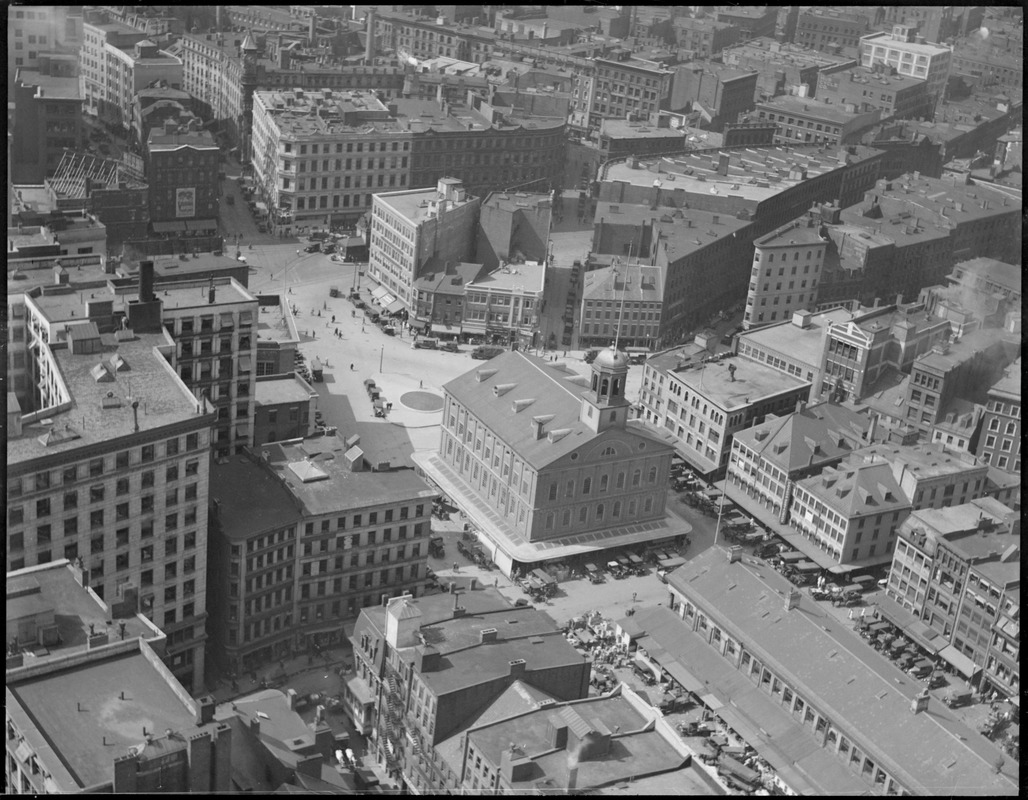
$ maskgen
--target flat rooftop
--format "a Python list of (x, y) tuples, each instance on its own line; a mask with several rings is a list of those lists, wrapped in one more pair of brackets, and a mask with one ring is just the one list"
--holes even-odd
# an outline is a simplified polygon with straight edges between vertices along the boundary
[(184, 690), (164, 677), (142, 652), (135, 652), (94, 659), (84, 664), (30, 678), (7, 682), (8, 693), (31, 718), (47, 745), (53, 750), (79, 787), (85, 788), (114, 780), (114, 759), (145, 741), (144, 729), (159, 736), (169, 729), (179, 731), (195, 727), (195, 710), (186, 704)]
[(765, 563), (748, 557), (731, 564), (724, 548), (712, 547), (670, 574), (669, 584), (712, 614), (726, 632), (796, 687), (821, 713), (843, 725), (848, 736), (913, 793), (958, 794), (1015, 794), (1018, 788), (1012, 778), (1018, 770), (1016, 761), (1007, 764), (1000, 775), (993, 769), (1001, 751), (979, 734), (969, 729), (935, 697), (930, 698), (927, 713), (911, 714), (910, 703), (923, 687), (859, 638), (856, 633), (801, 593), (799, 606), (787, 612), (784, 599), (795, 587)]
[(857, 144), (854, 153), (841, 156), (838, 148), (823, 149), (819, 146), (786, 147), (780, 146), (757, 147), (727, 151), (729, 159), (727, 175), (718, 174), (719, 153), (685, 153), (668, 157), (645, 157), (637, 159), (639, 168), (630, 167), (629, 160), (620, 160), (604, 165), (599, 178), (605, 182), (623, 181), (636, 186), (652, 186), (654, 180), (661, 180), (667, 190), (681, 188), (687, 192), (737, 197), (758, 203), (771, 198), (790, 187), (842, 167), (847, 159), (855, 163), (865, 160), (879, 151)]
[(531, 294), (542, 293), (544, 288), (546, 268), (545, 264), (537, 262), (521, 262), (519, 263), (509, 263), (492, 271), (485, 275), (480, 275), (473, 281), (468, 284), (468, 290), (497, 291)]
[(828, 121), (844, 125), (854, 119), (854, 114), (846, 111), (839, 105), (826, 103), (810, 98), (804, 98), (788, 96), (780, 96), (773, 99), (756, 103), (756, 110), (766, 109), (773, 111), (790, 113)]
[(795, 222), (781, 227), (769, 234), (755, 241), (755, 246), (768, 247), (798, 245), (810, 245), (823, 244), (827, 241), (821, 237), (817, 226), (809, 226), (800, 222)]
[(618, 119), (604, 119), (601, 124), (600, 135), (614, 138), (649, 139), (659, 138), (685, 141), (686, 135), (681, 128), (660, 127), (643, 123)]
[[(614, 265), (586, 272), (583, 280), (582, 299), (590, 301), (620, 301), (623, 297), (626, 302), (662, 302), (663, 296), (662, 269), (658, 267), (634, 264), (615, 267)], [(628, 279), (627, 285), (624, 278)]]
[(985, 469), (986, 465), (970, 454), (945, 449), (941, 443), (919, 443), (911, 445), (904, 445), (887, 442), (881, 442), (861, 449), (852, 454), (850, 463), (854, 466), (863, 463), (868, 463), (877, 459), (883, 459), (894, 465), (897, 475), (904, 469), (912, 473), (919, 479), (935, 478), (960, 473), (968, 470)]
[(1021, 398), (1023, 375), (1020, 355), (1012, 364), (1007, 367), (1002, 378), (995, 382), (988, 390), (989, 394), (995, 393), (1004, 395), (1008, 397)]
[[(949, 279), (964, 281), (986, 281), (1017, 292), (1021, 291), (1023, 276), (1021, 266), (1006, 263), (993, 258), (979, 257), (957, 263)], [(953, 277), (959, 274), (960, 278)]]
[(74, 291), (63, 291), (59, 293), (49, 293), (31, 298), (31, 302), (48, 322), (52, 324), (63, 322), (80, 322), (86, 317), (85, 304), (90, 301), (111, 301), (113, 313), (124, 312), (126, 304), (130, 298), (123, 295), (117, 295), (105, 286), (92, 289), (84, 288)]
[(727, 47), (721, 52), (725, 64), (737, 63), (741, 59), (766, 62), (768, 66), (779, 67), (783, 64), (801, 68), (807, 66), (834, 67), (840, 64), (852, 63), (855, 59), (842, 56), (836, 56), (794, 44), (782, 44), (768, 37), (760, 37), (744, 43)]
[(346, 464), (345, 454), (347, 450), (343, 441), (335, 435), (309, 437), (298, 444), (273, 443), (260, 446), (260, 454), (268, 453), (268, 466), (285, 484), (311, 516), (421, 499), (427, 502), (437, 495), (412, 469), (403, 468), (372, 471), (365, 466), (359, 471), (351, 471)]
[(891, 31), (870, 33), (860, 38), (861, 53), (865, 48), (872, 45), (897, 48), (918, 55), (926, 55), (935, 56), (951, 52), (949, 48), (931, 43), (925, 43), (907, 42), (894, 39)]
[[(118, 341), (114, 334), (102, 334), (100, 353), (73, 354), (65, 347), (54, 348), (54, 359), (72, 400), (72, 409), (55, 414), (48, 420), (25, 426), (21, 437), (7, 439), (8, 465), (97, 445), (111, 447), (111, 440), (130, 435), (136, 430), (133, 418), (138, 418), (138, 431), (158, 430), (167, 426), (195, 419), (199, 422), (203, 418), (198, 411), (199, 402), (177, 376), (174, 370), (155, 348), (167, 343), (163, 334), (136, 334), (133, 339)], [(120, 357), (127, 369), (115, 370), (105, 369), (108, 380), (98, 382), (91, 371), (116, 356)], [(138, 413), (133, 415), (132, 400), (139, 401)]]
[(518, 192), (491, 192), (482, 203), (483, 208), (494, 208), (514, 213), (521, 209), (530, 208), (550, 209), (553, 205), (550, 195), (545, 194)]
[[(809, 383), (756, 362), (737, 358), (730, 358), (714, 363), (701, 363), (679, 368), (677, 350), (671, 350), (648, 359), (648, 365), (686, 385), (689, 389), (706, 398), (724, 410), (729, 411), (758, 403), (763, 399), (809, 386)], [(734, 366), (734, 378), (729, 370), (729, 366)]]
[(213, 314), (222, 312), (226, 306), (239, 303), (257, 303), (256, 298), (235, 280), (223, 278), (214, 282), (215, 301), (212, 305), (209, 301), (209, 281), (197, 280), (178, 282), (166, 282), (154, 287), (155, 298), (161, 300), (165, 314), (170, 310), (197, 309), (200, 314), (206, 313)]
[[(424, 189), (404, 190), (394, 192), (380, 193), (375, 195), (376, 202), (383, 204), (413, 224), (417, 225), (428, 220), (437, 218), (438, 210), (432, 206), (431, 202), (441, 200), (437, 187), (429, 187)], [(465, 200), (456, 202), (452, 201), (448, 204), (448, 213), (455, 209), (464, 207), (469, 203), (474, 202), (478, 199), (465, 194)]]
[(22, 68), (18, 73), (23, 85), (37, 86), (36, 98), (50, 100), (63, 100), (82, 101), (82, 96), (79, 89), (79, 80), (77, 76), (68, 77), (47, 75), (36, 70), (29, 70)]
[(264, 380), (258, 379), (255, 386), (255, 399), (256, 405), (261, 406), (305, 402), (310, 399), (311, 395), (317, 393), (305, 381), (294, 373), (283, 377), (277, 377), (272, 380)]
[(210, 498), (218, 500), (217, 525), (221, 532), (230, 540), (242, 540), (265, 531), (274, 531), (300, 522), (301, 514), (290, 492), (269, 470), (243, 455), (231, 456), (225, 464), (212, 461), (210, 468)]
[[(295, 319), (288, 308), (288, 299), (276, 305), (262, 303), (259, 307), (256, 327), (257, 331), (258, 347), (261, 343), (294, 344), (299, 344), (300, 338), (295, 323)], [(278, 299), (282, 300), (281, 294)]]
[(65, 655), (74, 650), (85, 650), (91, 624), (96, 633), (108, 632), (111, 642), (118, 641), (120, 636), (119, 621), (126, 624), (125, 638), (155, 639), (162, 635), (158, 629), (135, 614), (114, 620), (109, 609), (100, 603), (77, 581), (68, 560), (59, 560), (7, 574), (6, 595), (7, 642), (18, 638), (18, 620), (52, 611), (60, 639), (58, 643), (32, 650), (32, 655), (26, 657), (26, 666), (38, 664), (53, 657)]

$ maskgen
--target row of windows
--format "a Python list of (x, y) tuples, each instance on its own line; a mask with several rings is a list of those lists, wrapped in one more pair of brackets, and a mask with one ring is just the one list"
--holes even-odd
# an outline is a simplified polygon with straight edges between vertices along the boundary
[[(142, 464), (154, 462), (158, 457), (158, 445), (151, 444), (134, 451), (121, 451), (113, 457), (101, 457), (92, 459), (86, 464), (75, 464), (67, 466), (60, 471), (40, 471), (32, 479), (16, 478), (8, 480), (7, 487), (8, 500), (22, 496), (23, 492), (29, 493), (48, 490), (59, 485), (68, 486), (86, 478), (98, 478), (111, 471), (119, 471)], [(181, 440), (177, 437), (164, 441), (160, 455), (164, 457), (173, 457), (180, 453)], [(200, 459), (191, 459), (184, 464), (184, 475), (188, 477), (199, 474)], [(199, 433), (192, 433), (185, 436), (185, 451), (197, 450), (200, 446)], [(142, 487), (153, 486), (153, 472), (143, 472), (142, 477)], [(177, 467), (175, 467), (173, 474), (177, 477)]]

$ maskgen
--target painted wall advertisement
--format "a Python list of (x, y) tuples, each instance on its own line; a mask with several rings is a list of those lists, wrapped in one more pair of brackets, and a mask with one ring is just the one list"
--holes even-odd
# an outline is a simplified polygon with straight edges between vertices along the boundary
[(196, 187), (188, 188), (176, 188), (176, 218), (190, 218), (195, 216), (196, 212)]

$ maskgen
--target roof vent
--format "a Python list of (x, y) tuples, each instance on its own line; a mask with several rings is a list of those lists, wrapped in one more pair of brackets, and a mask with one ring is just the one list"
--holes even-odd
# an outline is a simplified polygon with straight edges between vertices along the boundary
[(515, 400), (512, 405), (512, 409), (515, 414), (519, 412), (530, 405), (535, 402), (534, 397), (529, 399), (525, 399)]
[(493, 387), (494, 395), (498, 397), (502, 396), (511, 390), (516, 387), (517, 384), (511, 383), (506, 384), (498, 384)]
[(493, 368), (485, 368), (479, 369), (476, 373), (476, 379), (478, 382), (482, 382), (490, 378), (497, 373), (497, 369)]
[(547, 438), (550, 443), (556, 443), (566, 436), (571, 433), (571, 429), (565, 428), (563, 429), (556, 429), (548, 432)]

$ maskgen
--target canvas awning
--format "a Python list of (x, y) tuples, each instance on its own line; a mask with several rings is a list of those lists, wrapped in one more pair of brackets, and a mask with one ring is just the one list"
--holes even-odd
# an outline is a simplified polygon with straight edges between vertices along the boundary
[(686, 563), (685, 559), (680, 557), (673, 557), (660, 561), (659, 564), (660, 568), (668, 570), (674, 569)]
[(431, 332), (435, 334), (441, 334), (456, 335), (461, 331), (457, 327), (444, 324), (432, 324), (431, 328)]
[(532, 575), (533, 575), (544, 584), (549, 584), (556, 583), (555, 579), (547, 573), (541, 569), (537, 568), (532, 571)]
[(239, 372), (251, 372), (251, 357), (248, 355), (243, 355), (239, 357), (238, 362)]
[(940, 650), (938, 655), (949, 663), (967, 678), (972, 678), (979, 668), (971, 659), (952, 645), (947, 645)]
[(398, 313), (404, 309), (404, 304), (400, 299), (395, 299), (387, 305), (386, 305), (384, 310), (390, 314), (394, 314)]
[(428, 327), (429, 323), (416, 320), (409, 320), (408, 323), (411, 328), (419, 332), (422, 332)]
[(186, 230), (186, 225), (185, 221), (170, 221), (166, 222), (153, 222), (152, 224), (154, 232), (158, 233), (173, 232), (178, 232)]
[(661, 665), (664, 670), (680, 685), (686, 690), (698, 695), (706, 690), (705, 685), (683, 666), (676, 661), (670, 661), (669, 663)]
[(379, 286), (374, 288), (371, 292), (372, 296), (375, 300), (380, 300), (384, 296), (388, 294), (388, 291), (385, 287)]

